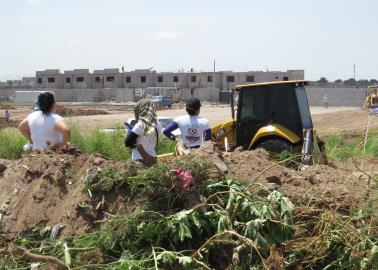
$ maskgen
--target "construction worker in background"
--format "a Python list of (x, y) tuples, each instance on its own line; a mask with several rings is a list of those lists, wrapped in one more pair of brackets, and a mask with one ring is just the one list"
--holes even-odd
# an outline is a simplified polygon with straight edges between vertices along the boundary
[(326, 108), (327, 110), (328, 106), (328, 96), (326, 93), (323, 97), (323, 102), (324, 108)]
[(125, 146), (132, 148), (132, 160), (138, 161), (146, 166), (150, 166), (157, 163), (157, 150), (159, 135), (162, 131), (162, 128), (157, 118), (154, 102), (150, 99), (146, 98), (138, 101), (134, 108), (136, 123), (132, 129), (128, 123), (125, 123), (127, 131), (127, 136), (125, 140)]
[(45, 92), (38, 95), (38, 104), (39, 110), (35, 111), (30, 114), (20, 123), (19, 128), (23, 136), (28, 139), (30, 143), (28, 145), (34, 150), (45, 150), (49, 145), (57, 147), (64, 146), (70, 139), (71, 133), (69, 128), (63, 118), (55, 113), (56, 109), (56, 105), (53, 94)]
[(186, 106), (186, 110), (188, 114), (183, 116), (179, 116), (166, 127), (163, 132), (165, 136), (172, 140), (177, 140), (176, 136), (171, 133), (178, 128), (179, 128), (181, 132), (182, 141), (185, 147), (190, 149), (195, 148), (199, 148), (202, 142), (211, 140), (211, 129), (209, 121), (207, 119), (199, 117), (201, 105), (200, 99), (196, 98), (192, 98), (187, 101)]
[(5, 120), (8, 121), (10, 120), (10, 114), (8, 110), (5, 110), (4, 115)]

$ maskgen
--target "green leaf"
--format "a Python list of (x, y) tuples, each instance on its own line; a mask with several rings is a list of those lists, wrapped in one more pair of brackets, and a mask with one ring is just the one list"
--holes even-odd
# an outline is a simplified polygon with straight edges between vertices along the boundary
[(186, 238), (192, 238), (192, 235), (189, 228), (185, 225), (185, 224), (181, 223), (179, 225), (179, 238), (182, 243), (185, 239)]
[(234, 203), (235, 195), (233, 190), (231, 188), (229, 197), (228, 202), (226, 208), (227, 211), (232, 211), (232, 210), (234, 207)]
[(163, 251), (162, 253), (158, 254), (156, 258), (158, 261), (162, 261), (164, 263), (173, 264), (176, 259), (176, 254), (174, 252), (168, 251)]
[(225, 220), (223, 216), (222, 215), (219, 219), (218, 223), (217, 232), (220, 233), (224, 231), (225, 229)]
[(193, 261), (191, 257), (187, 256), (181, 256), (183, 257), (178, 257), (179, 263), (180, 264), (185, 267), (191, 266), (191, 265)]
[(376, 245), (375, 244), (371, 250), (371, 255), (370, 262), (372, 266), (377, 266), (378, 268), (378, 246)]
[(200, 230), (202, 226), (199, 218), (199, 213), (197, 212), (193, 212), (191, 216), (192, 218), (192, 220), (197, 229)]

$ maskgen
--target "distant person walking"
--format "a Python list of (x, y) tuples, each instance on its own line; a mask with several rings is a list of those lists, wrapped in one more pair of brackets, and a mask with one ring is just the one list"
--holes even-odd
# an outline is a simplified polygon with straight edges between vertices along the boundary
[(126, 125), (127, 131), (127, 136), (125, 140), (125, 146), (132, 148), (132, 160), (138, 161), (142, 163), (146, 166), (150, 166), (157, 163), (157, 148), (159, 136), (162, 132), (162, 128), (157, 118), (154, 102), (150, 99), (142, 99), (135, 105), (134, 110), (135, 117), (136, 123), (132, 129), (127, 123)]
[(186, 106), (187, 115), (181, 116), (178, 117), (167, 126), (163, 132), (165, 136), (172, 140), (177, 140), (176, 136), (171, 133), (179, 127), (181, 134), (183, 143), (186, 148), (199, 148), (203, 141), (207, 141), (211, 140), (211, 129), (209, 121), (207, 119), (199, 117), (201, 105), (200, 99), (196, 98), (192, 98), (187, 101)]
[(62, 117), (56, 114), (56, 105), (53, 94), (47, 92), (39, 94), (37, 102), (39, 110), (31, 113), (20, 123), (19, 128), (24, 137), (28, 139), (31, 145), (33, 150), (45, 150), (49, 145), (57, 147), (60, 147), (64, 145), (70, 140), (71, 133), (68, 126)]
[(324, 108), (328, 109), (328, 96), (326, 93), (323, 97), (323, 102)]
[(4, 115), (5, 120), (8, 122), (10, 119), (10, 114), (8, 110), (5, 110)]

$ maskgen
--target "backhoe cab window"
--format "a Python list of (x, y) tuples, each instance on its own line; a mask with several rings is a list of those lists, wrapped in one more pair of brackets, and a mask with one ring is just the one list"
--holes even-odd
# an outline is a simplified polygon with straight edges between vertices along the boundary
[(296, 98), (293, 86), (291, 85), (276, 85), (274, 86), (253, 87), (244, 89), (240, 92), (241, 105), (240, 108), (239, 120), (243, 123), (248, 122), (265, 125), (272, 124), (279, 124), (294, 131), (301, 130), (301, 125), (300, 116), (297, 107)]
[(240, 118), (241, 122), (257, 121), (256, 122), (262, 121), (266, 118), (265, 107), (264, 97), (262, 92), (260, 91), (254, 91), (248, 90), (244, 92), (243, 91), (243, 95), (241, 107)]
[(305, 89), (304, 87), (300, 87), (296, 88), (296, 93), (298, 101), (299, 109), (301, 116), (302, 124), (303, 128), (304, 128), (308, 129), (313, 127), (312, 122), (311, 116), (310, 112), (307, 98), (306, 94)]

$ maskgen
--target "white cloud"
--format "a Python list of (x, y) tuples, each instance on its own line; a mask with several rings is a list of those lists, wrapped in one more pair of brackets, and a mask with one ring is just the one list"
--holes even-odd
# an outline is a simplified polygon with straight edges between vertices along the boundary
[(166, 40), (172, 40), (177, 38), (181, 36), (183, 34), (176, 32), (167, 32), (163, 31), (159, 33), (158, 32), (157, 39)]
[(201, 27), (200, 30), (201, 33), (207, 33), (209, 31), (207, 27)]
[(33, 5), (42, 3), (46, 0), (26, 0), (25, 3), (28, 4)]

